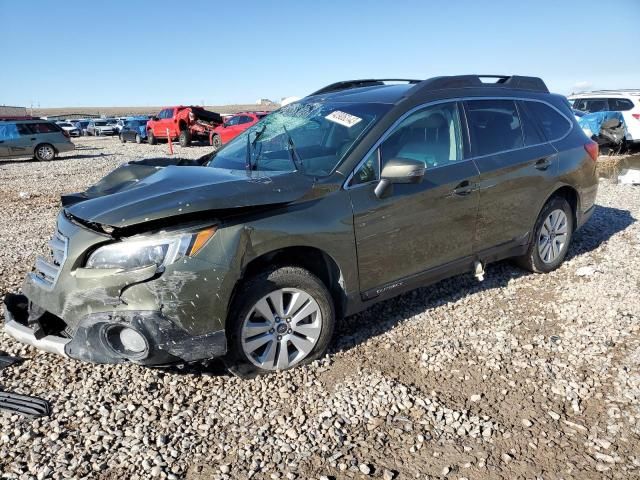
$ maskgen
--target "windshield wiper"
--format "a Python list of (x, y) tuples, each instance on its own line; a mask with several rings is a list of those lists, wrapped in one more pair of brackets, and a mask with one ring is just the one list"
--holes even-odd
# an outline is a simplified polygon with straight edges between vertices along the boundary
[(285, 125), (283, 125), (284, 130), (287, 136), (288, 150), (291, 159), (295, 169), (297, 170), (304, 171), (302, 160), (298, 154), (296, 149), (295, 144), (290, 134)]
[(254, 160), (253, 151), (258, 140), (264, 134), (267, 125), (265, 124), (256, 134), (253, 141), (250, 141), (250, 134), (247, 134), (246, 161), (245, 161), (247, 172), (253, 171), (257, 168), (257, 164), (259, 157), (259, 155), (255, 157), (255, 163)]

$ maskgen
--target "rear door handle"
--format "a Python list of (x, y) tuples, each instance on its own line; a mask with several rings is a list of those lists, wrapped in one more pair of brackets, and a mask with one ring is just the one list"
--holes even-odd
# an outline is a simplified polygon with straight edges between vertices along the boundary
[(475, 187), (472, 183), (467, 180), (465, 180), (459, 184), (452, 190), (451, 195), (460, 196), (464, 196), (468, 195), (474, 191)]
[(548, 169), (551, 165), (552, 161), (550, 157), (546, 157), (541, 159), (540, 159), (535, 162), (535, 168), (543, 171)]

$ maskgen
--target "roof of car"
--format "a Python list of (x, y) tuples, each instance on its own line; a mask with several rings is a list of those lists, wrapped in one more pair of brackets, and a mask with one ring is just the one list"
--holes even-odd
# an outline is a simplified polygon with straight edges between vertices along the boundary
[(369, 79), (338, 81), (312, 93), (308, 97), (319, 97), (325, 100), (344, 102), (369, 103), (389, 103), (394, 104), (407, 97), (418, 98), (440, 91), (447, 90), (451, 91), (464, 89), (470, 92), (480, 92), (489, 94), (497, 92), (524, 92), (549, 94), (549, 90), (543, 80), (537, 77), (533, 77), (513, 75), (485, 75), (472, 74), (466, 75), (433, 77), (425, 80), (405, 79)]
[(587, 92), (583, 92), (569, 95), (568, 98), (572, 99), (577, 98), (604, 97), (619, 96), (627, 97), (631, 95), (636, 96), (640, 96), (640, 89), (623, 89), (621, 90), (599, 90)]

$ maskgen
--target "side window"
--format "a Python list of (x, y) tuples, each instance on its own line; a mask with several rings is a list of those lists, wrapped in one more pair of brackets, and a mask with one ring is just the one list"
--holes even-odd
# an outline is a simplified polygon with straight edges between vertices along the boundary
[(248, 116), (242, 116), (241, 119), (240, 123), (243, 124), (249, 123), (253, 121), (252, 117)]
[(19, 136), (17, 127), (15, 123), (7, 123), (3, 124), (0, 124), (0, 141), (4, 141), (14, 139)]
[(472, 100), (467, 102), (469, 125), (472, 147), (476, 156), (488, 155), (524, 147), (523, 136), (519, 115), (513, 100)]
[(29, 126), (35, 133), (41, 134), (50, 133), (55, 133), (61, 131), (60, 127), (54, 124), (45, 122), (34, 123)]
[(28, 124), (16, 124), (18, 132), (21, 136), (25, 136), (32, 135), (33, 133)]
[(351, 181), (350, 185), (357, 185), (373, 181), (379, 179), (379, 160), (378, 155), (380, 151), (379, 149), (375, 149), (355, 173)]
[(382, 165), (392, 158), (404, 158), (422, 161), (429, 168), (444, 166), (464, 159), (463, 144), (459, 110), (456, 101), (427, 107), (410, 115), (397, 126), (380, 146), (380, 160)]
[(165, 117), (166, 119), (170, 119), (173, 118), (174, 111), (172, 110), (174, 109), (166, 109), (165, 112)]
[(574, 101), (572, 106), (573, 108), (574, 109), (582, 111), (586, 108), (586, 101), (583, 99), (578, 99)]
[(586, 105), (583, 110), (588, 113), (598, 112), (605, 111), (609, 110), (607, 99), (589, 99), (585, 101)]
[(632, 101), (628, 99), (620, 98), (608, 98), (609, 109), (612, 111), (627, 111), (633, 109), (634, 105)]
[(228, 120), (227, 125), (230, 126), (238, 125), (240, 121), (241, 116), (235, 116)]
[(518, 101), (517, 105), (521, 120), (525, 146), (537, 145), (546, 142), (546, 140), (541, 133), (537, 125), (536, 117), (527, 108), (527, 104), (528, 102)]
[(556, 140), (562, 137), (568, 133), (572, 126), (571, 122), (558, 112), (547, 104), (539, 102), (527, 101), (526, 104), (528, 110), (531, 111), (538, 121), (548, 141)]

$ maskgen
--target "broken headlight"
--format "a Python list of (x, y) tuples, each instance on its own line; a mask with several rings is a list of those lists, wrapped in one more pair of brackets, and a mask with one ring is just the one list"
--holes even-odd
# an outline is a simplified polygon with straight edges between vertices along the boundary
[(215, 233), (216, 228), (212, 227), (198, 232), (160, 238), (145, 238), (125, 240), (100, 247), (91, 254), (86, 264), (85, 268), (130, 270), (155, 265), (168, 265), (185, 256), (193, 256), (200, 250)]

